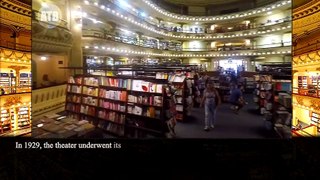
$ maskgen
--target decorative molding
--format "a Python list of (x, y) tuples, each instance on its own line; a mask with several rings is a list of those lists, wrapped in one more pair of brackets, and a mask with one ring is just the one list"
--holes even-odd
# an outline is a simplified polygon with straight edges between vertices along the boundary
[(296, 96), (296, 98), (297, 102), (301, 105), (304, 105), (303, 100), (305, 98), (298, 96)]
[[(24, 52), (10, 49), (2, 48), (0, 46), (0, 57), (6, 59), (4, 58), (13, 59), (17, 60), (17, 62), (19, 62), (18, 60), (24, 61), (24, 60), (29, 61), (31, 60), (31, 53), (29, 52)], [(1, 60), (3, 60), (2, 58)]]
[(301, 6), (293, 10), (293, 20), (295, 20), (306, 17), (306, 16), (310, 16), (310, 15), (315, 13), (319, 11), (320, 11), (320, 4), (318, 0), (313, 0), (309, 2), (308, 3)]
[(315, 110), (320, 111), (320, 100), (318, 99), (313, 99), (312, 101), (311, 99), (311, 104), (313, 105), (309, 106)]
[(0, 7), (10, 10), (10, 11), (18, 13), (22, 15), (31, 17), (32, 12), (31, 8), (32, 7), (28, 5), (21, 2), (17, 0), (1, 0), (0, 3)]
[(31, 31), (31, 17), (21, 15), (17, 13), (10, 11), (6, 9), (1, 8), (0, 15), (0, 20), (1, 24), (9, 25), (15, 27), (19, 27), (19, 29), (21, 29), (23, 28)]
[(5, 99), (5, 101), (4, 106), (9, 107), (17, 104), (21, 104), (22, 102), (22, 98), (23, 97), (19, 96), (15, 95), (17, 96), (11, 96)]
[(320, 98), (308, 96), (303, 95), (293, 94), (293, 100), (292, 98), (293, 107), (293, 111), (295, 111), (295, 108), (300, 108), (311, 111), (315, 112), (320, 113)]
[(68, 53), (71, 49), (71, 45), (67, 45), (63, 44), (55, 43), (48, 41), (36, 39), (33, 39), (33, 52), (38, 52), (55, 53)]
[(39, 21), (32, 20), (32, 24), (33, 28), (32, 32), (32, 36), (33, 48), (32, 46), (33, 51), (38, 52), (68, 52), (71, 48), (73, 43), (73, 39), (72, 34), (68, 29), (58, 26), (55, 27), (50, 29), (51, 28), (46, 28), (39, 23)]
[(320, 62), (319, 63), (320, 57), (320, 50), (315, 50), (317, 51), (314, 51), (306, 53), (296, 56), (295, 55), (292, 59), (293, 64), (291, 65), (294, 67), (299, 67), (311, 65), (315, 66), (319, 66)]

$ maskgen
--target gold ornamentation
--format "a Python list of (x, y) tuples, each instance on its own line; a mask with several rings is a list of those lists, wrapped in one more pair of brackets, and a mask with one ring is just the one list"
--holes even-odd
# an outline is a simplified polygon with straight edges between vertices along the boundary
[(320, 100), (317, 100), (313, 99), (315, 100), (311, 100), (311, 106), (309, 106), (315, 110), (320, 111)]
[(11, 96), (9, 97), (5, 100), (6, 102), (5, 101), (4, 106), (10, 106), (15, 105), (20, 103), (21, 104), (22, 103), (21, 100), (22, 99), (21, 96)]
[(304, 105), (303, 101), (303, 97), (298, 97), (300, 96), (296, 97), (298, 104), (303, 105)]

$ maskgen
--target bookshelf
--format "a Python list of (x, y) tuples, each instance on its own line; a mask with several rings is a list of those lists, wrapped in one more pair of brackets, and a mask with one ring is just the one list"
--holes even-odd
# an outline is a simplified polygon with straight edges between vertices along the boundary
[(0, 73), (0, 86), (5, 87), (9, 87), (10, 85), (10, 80), (9, 73)]
[(282, 76), (278, 77), (274, 76), (272, 81), (273, 85), (273, 121), (272, 123), (276, 132), (282, 137), (285, 138), (291, 138), (291, 134), (292, 108), (292, 83), (290, 76)]
[[(67, 89), (67, 96), (66, 111), (74, 118), (81, 120), (87, 120), (104, 131), (118, 136), (131, 137), (159, 136), (163, 137), (168, 132), (167, 121), (173, 117), (168, 115), (171, 106), (181, 111), (180, 119), (182, 120), (189, 114), (192, 107), (193, 87), (193, 78), (194, 74), (197, 69), (196, 65), (170, 64), (159, 64), (155, 65), (119, 65), (100, 67), (66, 67), (63, 69), (82, 69), (87, 74), (73, 76), (68, 80)], [(179, 87), (181, 99), (172, 104), (166, 102), (172, 97), (168, 97), (166, 90), (169, 86), (175, 88)], [(171, 79), (176, 82), (168, 82)]]
[(31, 124), (30, 119), (31, 119), (30, 116), (30, 108), (27, 106), (21, 106), (17, 108), (17, 123), (18, 129), (20, 129), (29, 128)]
[(292, 110), (291, 99), (292, 85), (291, 76), (289, 75), (277, 73), (266, 73), (264, 74), (260, 74), (254, 76), (256, 84), (256, 88), (254, 92), (255, 96), (254, 95), (254, 100), (258, 105), (258, 107), (260, 114), (264, 115), (266, 123), (267, 123), (269, 128), (273, 128), (278, 135), (283, 138), (291, 138), (291, 128)]
[(10, 109), (2, 109), (1, 112), (0, 130), (0, 134), (8, 132), (12, 130), (11, 121)]
[(320, 114), (315, 112), (311, 112), (311, 124), (315, 125), (317, 129), (318, 135), (320, 132)]
[(19, 86), (22, 87), (31, 87), (32, 84), (31, 83), (32, 78), (31, 73), (20, 73), (20, 79)]
[(187, 101), (186, 99), (188, 95), (186, 89), (187, 89), (186, 76), (185, 74), (181, 73), (177, 74), (175, 74), (171, 76), (170, 75), (169, 82), (174, 90), (175, 92), (174, 97), (175, 95), (175, 109), (176, 113), (175, 118), (180, 121), (183, 121), (186, 117), (187, 111), (186, 113), (187, 105)]
[(1, 113), (0, 130), (0, 134), (12, 132), (12, 131), (25, 129), (31, 127), (31, 120), (30, 122), (31, 116), (31, 107), (27, 105), (21, 105), (23, 106), (13, 107), (5, 107), (1, 109)]
[(254, 102), (256, 102), (258, 106), (258, 111), (259, 109), (260, 114), (270, 114), (272, 109), (272, 99), (273, 95), (272, 88), (272, 76), (270, 75), (255, 75), (255, 80), (256, 88), (254, 92), (255, 96), (254, 97)]
[[(165, 95), (163, 90), (164, 84), (157, 82), (157, 79), (151, 80), (145, 80), (134, 77), (121, 77), (121, 75), (113, 76), (83, 75), (79, 75), (70, 78), (68, 82), (66, 110), (68, 111), (71, 116), (80, 120), (88, 120), (104, 131), (118, 136), (133, 137), (139, 137), (149, 131), (153, 133), (158, 131), (157, 135), (161, 137), (164, 133), (162, 129), (164, 125), (160, 125), (165, 122), (164, 118), (163, 101)], [(139, 133), (134, 132), (139, 130)]]

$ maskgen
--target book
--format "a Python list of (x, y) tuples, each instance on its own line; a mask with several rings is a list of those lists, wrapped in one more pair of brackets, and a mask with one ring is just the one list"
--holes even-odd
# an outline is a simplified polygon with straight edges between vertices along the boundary
[(130, 90), (137, 91), (142, 91), (141, 86), (142, 80), (132, 80), (132, 89)]
[(154, 96), (154, 98), (153, 105), (156, 106), (162, 106), (162, 96)]
[(156, 93), (162, 93), (163, 91), (163, 85), (161, 84), (157, 84), (156, 87)]
[(142, 115), (142, 107), (136, 106), (134, 106), (133, 111), (132, 113), (138, 115)]
[(148, 84), (150, 85), (149, 90), (151, 92), (156, 92), (156, 88), (157, 88), (156, 84), (152, 83)]

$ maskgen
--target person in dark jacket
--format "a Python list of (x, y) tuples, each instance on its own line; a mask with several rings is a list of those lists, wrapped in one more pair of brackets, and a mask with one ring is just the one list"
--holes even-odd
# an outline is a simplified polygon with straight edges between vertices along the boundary
[(232, 85), (231, 89), (230, 102), (234, 107), (234, 111), (237, 115), (239, 111), (244, 105), (245, 104), (243, 96), (241, 89), (241, 85)]
[(0, 94), (0, 95), (4, 95), (5, 94), (5, 90), (2, 88), (1, 87)]

